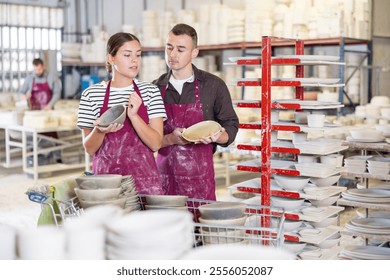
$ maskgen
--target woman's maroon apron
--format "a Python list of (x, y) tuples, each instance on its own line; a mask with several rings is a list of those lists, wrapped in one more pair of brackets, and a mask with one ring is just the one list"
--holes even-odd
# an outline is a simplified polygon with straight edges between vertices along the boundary
[(35, 79), (33, 78), (31, 93), (30, 102), (30, 109), (33, 110), (41, 110), (49, 103), (52, 98), (53, 94), (47, 81), (47, 77), (45, 83), (35, 83)]
[[(185, 195), (191, 198), (196, 198), (208, 200), (216, 200), (215, 189), (215, 184), (213, 160), (213, 146), (210, 144), (188, 144), (186, 145), (173, 145), (162, 148), (158, 151), (157, 160), (157, 165), (161, 175), (162, 183), (164, 190), (170, 195)], [(194, 85), (195, 103), (185, 104), (165, 104), (167, 119), (164, 123), (164, 135), (171, 133), (176, 128), (187, 128), (192, 125), (204, 120), (200, 96), (199, 82), (195, 80)], [(167, 86), (162, 88), (162, 96), (164, 100)]]
[[(110, 174), (133, 175), (138, 193), (145, 194), (164, 194), (161, 184), (160, 176), (158, 171), (153, 153), (142, 141), (139, 137), (128, 118), (126, 117), (123, 128), (116, 132), (107, 133), (101, 146), (94, 156), (92, 169), (94, 174)], [(108, 104), (110, 93), (110, 80), (107, 86), (103, 105), (100, 111), (100, 116), (109, 108)], [(148, 124), (149, 120), (146, 108), (142, 102), (138, 112), (139, 116)], [(137, 85), (133, 82), (135, 92), (142, 98)]]

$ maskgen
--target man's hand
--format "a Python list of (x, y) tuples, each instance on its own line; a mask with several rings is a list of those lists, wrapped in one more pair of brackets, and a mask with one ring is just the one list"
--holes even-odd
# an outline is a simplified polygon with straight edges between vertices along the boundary
[(225, 130), (223, 127), (220, 131), (212, 135), (205, 137), (201, 138), (199, 142), (200, 143), (205, 144), (209, 144), (215, 142), (219, 141), (218, 140), (225, 131)]

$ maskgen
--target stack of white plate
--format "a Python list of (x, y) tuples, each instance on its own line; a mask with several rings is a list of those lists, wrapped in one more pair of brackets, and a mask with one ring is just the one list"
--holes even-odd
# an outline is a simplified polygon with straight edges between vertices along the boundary
[(369, 173), (375, 175), (385, 175), (389, 174), (390, 168), (390, 158), (375, 156), (377, 157), (373, 157), (367, 160), (367, 168)]
[(390, 234), (390, 219), (386, 218), (355, 218), (347, 223), (345, 226), (346, 229), (349, 230), (356, 232), (359, 232), (367, 234), (388, 235)]
[(389, 260), (390, 258), (390, 248), (383, 247), (369, 246), (347, 246), (340, 252), (340, 257), (349, 258), (347, 259), (368, 260)]
[(370, 188), (366, 189), (349, 189), (342, 193), (342, 197), (345, 199), (358, 202), (369, 203), (390, 203), (390, 189)]
[(126, 198), (126, 200), (124, 212), (128, 213), (141, 210), (141, 207), (140, 202), (133, 177), (130, 175), (126, 176), (122, 176), (122, 180), (120, 185), (121, 189), (120, 197), (122, 197)]
[(192, 240), (193, 228), (192, 215), (188, 212), (173, 210), (157, 210), (155, 211), (142, 211), (128, 215), (124, 215), (113, 220), (107, 224), (107, 231), (106, 248), (107, 258), (112, 260), (119, 259), (177, 259), (189, 251), (192, 246)]
[(346, 169), (347, 172), (360, 173), (364, 173), (366, 170), (366, 166), (367, 160), (371, 157), (369, 156), (351, 156), (349, 157), (344, 159), (344, 165)]

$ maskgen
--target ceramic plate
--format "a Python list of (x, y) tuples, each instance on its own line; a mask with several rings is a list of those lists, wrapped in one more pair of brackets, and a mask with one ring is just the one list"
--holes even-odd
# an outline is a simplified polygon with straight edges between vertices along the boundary
[(203, 121), (198, 123), (197, 123), (189, 127), (183, 131), (182, 136), (184, 139), (190, 142), (199, 142), (201, 138), (210, 136), (215, 134), (221, 131), (222, 128), (220, 124), (214, 121)]
[(390, 249), (388, 248), (372, 246), (346, 246), (342, 252), (346, 254), (348, 256), (360, 258), (364, 259), (381, 260), (386, 260), (390, 259)]
[(380, 228), (381, 229), (390, 229), (390, 219), (382, 218), (356, 218), (350, 221), (353, 225), (361, 227), (376, 229)]
[(350, 222), (349, 222), (345, 224), (345, 227), (347, 230), (354, 231), (362, 233), (371, 234), (375, 234), (386, 235), (390, 234), (390, 229), (388, 228), (370, 228), (359, 226), (354, 225)]
[(371, 143), (382, 142), (386, 139), (383, 137), (379, 138), (363, 139), (357, 139), (350, 136), (347, 136), (346, 139), (347, 141), (356, 142)]
[(378, 189), (348, 189), (346, 192), (350, 194), (358, 196), (371, 197), (390, 197), (390, 190)]
[(348, 200), (353, 201), (367, 203), (390, 203), (390, 198), (388, 197), (368, 197), (353, 195), (346, 192), (342, 192), (342, 197)]

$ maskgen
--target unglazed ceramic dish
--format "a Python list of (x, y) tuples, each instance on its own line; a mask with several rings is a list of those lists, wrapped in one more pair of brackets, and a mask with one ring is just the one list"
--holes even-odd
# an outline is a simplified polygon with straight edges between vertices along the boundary
[(123, 105), (115, 105), (103, 113), (100, 117), (99, 122), (99, 126), (104, 127), (106, 127), (110, 125), (115, 123), (119, 124), (123, 124), (126, 117), (126, 107)]
[(211, 136), (221, 131), (222, 128), (220, 124), (214, 121), (204, 121), (197, 123), (189, 127), (183, 131), (182, 136), (184, 139), (190, 142), (199, 142), (201, 138)]

